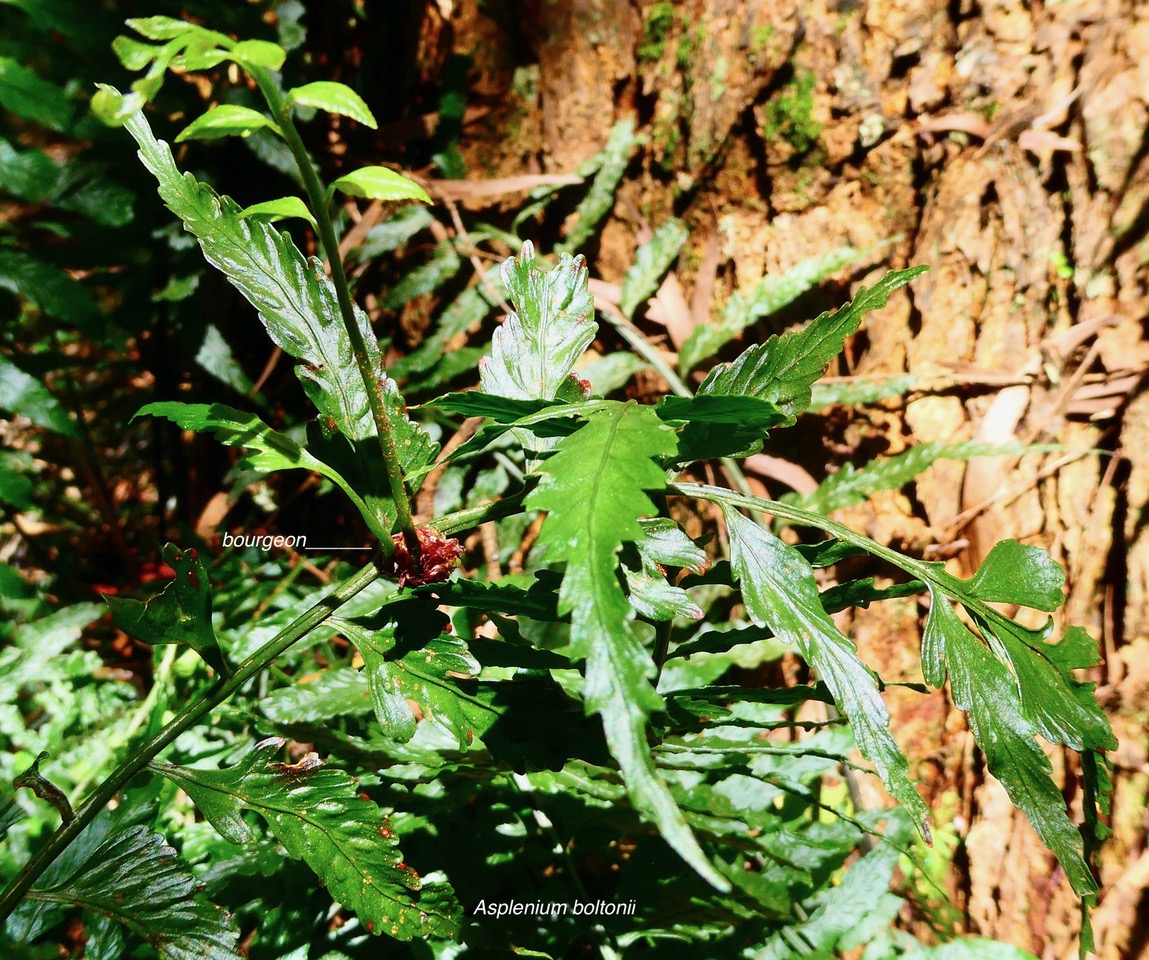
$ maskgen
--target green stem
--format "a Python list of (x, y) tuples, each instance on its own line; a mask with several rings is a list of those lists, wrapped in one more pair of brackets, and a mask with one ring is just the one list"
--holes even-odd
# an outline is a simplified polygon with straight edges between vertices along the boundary
[[(140, 772), (163, 750), (215, 708), (226, 700), (291, 646), (334, 614), (341, 605), (380, 577), (377, 558), (335, 589), (246, 659), (229, 679), (222, 680), (202, 698), (188, 705), (131, 757), (124, 761), (88, 798), (76, 812), (75, 819), (60, 828), (10, 882), (0, 896), (0, 926), (12, 912), (35, 882), (63, 851), (133, 777)], [(437, 530), (448, 535), (518, 511), (526, 491), (514, 496), (442, 517), (434, 524)]]
[(146, 767), (151, 760), (217, 706), (229, 698), (271, 661), (328, 618), (344, 603), (379, 577), (376, 562), (371, 562), (303, 614), (246, 659), (229, 679), (221, 681), (202, 698), (191, 703), (135, 753), (127, 759), (94, 791), (77, 811), (74, 819), (57, 831), (7, 886), (0, 897), (0, 924), (10, 915), (33, 884), (90, 822), (99, 814), (124, 786)]
[[(409, 494), (406, 487), (392, 425), (385, 403), (385, 374), (371, 361), (371, 355), (357, 321), (333, 221), (329, 213), (327, 195), (293, 120), (291, 108), (266, 69), (248, 67), (282, 133), (300, 171), (311, 209), (318, 227), (319, 238), (329, 265), (343, 323), (365, 386), (380, 445), (388, 483), (395, 507), (398, 525), (417, 569), (421, 567), (421, 551), (412, 516)], [(383, 538), (382, 544), (386, 557), (395, 549), (389, 538)]]

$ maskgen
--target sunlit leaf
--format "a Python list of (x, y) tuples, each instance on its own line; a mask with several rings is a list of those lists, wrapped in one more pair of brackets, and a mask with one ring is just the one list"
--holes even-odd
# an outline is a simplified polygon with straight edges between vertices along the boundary
[(873, 673), (859, 660), (853, 644), (841, 634), (821, 604), (812, 571), (806, 560), (793, 548), (735, 510), (723, 508), (731, 543), (731, 564), (738, 579), (749, 616), (757, 625), (769, 627), (779, 638), (794, 645), (832, 691), (838, 704), (849, 718), (863, 756), (873, 762), (890, 793), (905, 806), (925, 836), (929, 837), (929, 810), (908, 775), (908, 763), (889, 731), (889, 717)]
[(250, 108), (231, 104), (220, 104), (208, 110), (183, 129), (175, 138), (177, 143), (195, 139), (216, 139), (231, 136), (246, 137), (261, 129), (271, 129), (282, 137), (282, 132), (271, 118)]
[(792, 416), (807, 408), (810, 402), (812, 385), (822, 374), (826, 366), (841, 350), (846, 338), (857, 330), (865, 313), (885, 305), (889, 295), (922, 273), (927, 267), (920, 266), (888, 273), (873, 287), (861, 289), (851, 302), (835, 311), (824, 313), (800, 330), (781, 336), (771, 336), (765, 343), (752, 346), (732, 362), (714, 367), (699, 388), (699, 394), (754, 396), (774, 403)]
[(425, 190), (413, 181), (388, 168), (380, 166), (371, 166), (358, 169), (335, 180), (332, 186), (351, 196), (390, 201), (414, 199), (428, 203), (432, 202)]
[(349, 117), (373, 129), (377, 129), (377, 122), (364, 100), (351, 88), (341, 83), (326, 81), (317, 81), (291, 89), (287, 94), (289, 102), (296, 104), (324, 110), (328, 112)]
[(223, 837), (234, 843), (250, 843), (257, 837), (242, 815), (250, 809), (259, 815), (291, 856), (305, 861), (327, 887), (333, 898), (357, 913), (369, 933), (389, 935), (399, 940), (456, 936), (462, 913), (446, 883), (422, 884), (415, 869), (403, 863), (394, 828), (375, 803), (360, 794), (353, 779), (343, 771), (325, 766), (314, 753), (293, 764), (279, 762), (285, 741), (275, 737), (259, 743), (233, 767), (216, 771), (152, 763), (153, 768), (180, 786)]
[(623, 543), (637, 541), (644, 535), (638, 519), (657, 513), (646, 492), (664, 488), (666, 475), (653, 458), (674, 454), (674, 435), (649, 408), (629, 403), (613, 405), (590, 416), (585, 426), (559, 441), (554, 454), (539, 467), (544, 478), (527, 499), (527, 508), (548, 511), (537, 545), (550, 563), (566, 563), (559, 595), (559, 611), (571, 615), (570, 640), (574, 654), (587, 659), (583, 694), (588, 709), (601, 715), (609, 747), (620, 767), (635, 809), (655, 824), (669, 844), (705, 879), (720, 890), (730, 885), (711, 865), (670, 793), (656, 772), (646, 738), (648, 714), (663, 709), (663, 701), (651, 685), (654, 664), (629, 624), (635, 615), (618, 578), (618, 555)]

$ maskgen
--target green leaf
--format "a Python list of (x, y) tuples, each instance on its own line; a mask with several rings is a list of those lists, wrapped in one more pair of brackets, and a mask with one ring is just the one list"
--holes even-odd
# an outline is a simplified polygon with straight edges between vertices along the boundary
[(823, 313), (804, 328), (780, 337), (772, 336), (764, 343), (751, 347), (729, 364), (721, 364), (712, 369), (699, 388), (699, 394), (753, 396), (775, 403), (791, 417), (807, 408), (811, 397), (811, 386), (822, 374), (827, 364), (840, 352), (847, 337), (856, 331), (865, 313), (885, 305), (889, 295), (928, 269), (924, 266), (889, 272), (873, 287), (861, 289), (851, 302), (835, 311)]
[(371, 166), (361, 168), (334, 181), (333, 187), (351, 196), (390, 201), (413, 199), (422, 201), (429, 204), (433, 201), (422, 187), (397, 172), (381, 166)]
[(631, 403), (612, 405), (591, 415), (584, 427), (559, 441), (554, 454), (540, 465), (542, 479), (526, 500), (527, 509), (548, 511), (537, 545), (551, 564), (566, 563), (559, 595), (559, 611), (571, 616), (570, 641), (573, 654), (587, 659), (583, 694), (587, 709), (601, 715), (610, 751), (618, 762), (636, 810), (656, 825), (666, 840), (692, 868), (718, 889), (729, 890), (729, 883), (711, 865), (666, 786), (657, 773), (646, 738), (647, 716), (665, 705), (650, 683), (655, 666), (630, 625), (634, 614), (618, 579), (618, 554), (623, 544), (643, 538), (639, 518), (657, 513), (646, 492), (665, 488), (665, 474), (654, 458), (674, 454), (674, 436), (651, 409)]
[(156, 41), (166, 41), (191, 34), (211, 38), (213, 42), (228, 44), (230, 39), (221, 34), (206, 30), (198, 25), (185, 20), (164, 16), (153, 16), (144, 18), (130, 18), (125, 21), (127, 26), (148, 39)]
[(630, 319), (643, 301), (654, 295), (660, 284), (663, 276), (675, 259), (688, 236), (688, 231), (679, 219), (671, 218), (660, 225), (649, 242), (636, 251), (634, 263), (626, 272), (621, 289), (619, 307), (624, 316)]
[(60, 168), (42, 150), (34, 149), (18, 151), (7, 141), (0, 137), (0, 189), (30, 203), (39, 203), (48, 198), (55, 190), (60, 176)]
[(105, 601), (111, 608), (116, 625), (123, 631), (136, 639), (149, 644), (182, 643), (194, 649), (206, 663), (225, 676), (231, 674), (219, 647), (212, 623), (212, 600), (211, 587), (206, 570), (194, 548), (182, 550), (169, 542), (163, 549), (163, 561), (175, 571), (175, 578), (160, 595), (144, 603), (134, 599), (105, 596)]
[(761, 450), (768, 430), (787, 421), (787, 416), (773, 403), (753, 397), (715, 395), (690, 397), (664, 396), (655, 408), (662, 420), (683, 421), (685, 425), (680, 436), (677, 463), (682, 464), (697, 460), (747, 456)]
[(992, 445), (970, 441), (954, 444), (931, 441), (913, 446), (897, 455), (872, 461), (859, 470), (848, 463), (821, 482), (816, 490), (804, 495), (786, 494), (780, 499), (819, 514), (828, 514), (836, 510), (863, 503), (877, 491), (901, 489), (940, 459), (964, 461), (980, 457), (1025, 452), (1025, 446), (1020, 444)]
[(341, 83), (326, 81), (318, 81), (294, 88), (286, 93), (289, 103), (321, 109), (331, 113), (347, 116), (373, 129), (377, 129), (377, 122), (364, 100), (351, 88)]
[(486, 709), (461, 689), (458, 681), (476, 678), (482, 667), (470, 653), (464, 641), (446, 634), (412, 643), (410, 637), (405, 638), (392, 626), (379, 630), (366, 630), (354, 623), (337, 619), (332, 621), (353, 642), (363, 658), (375, 714), (386, 735), (400, 742), (407, 742), (416, 733), (417, 718), (411, 707), (412, 702), (417, 704), (423, 717), (441, 727), (455, 737), (461, 750), (469, 746), (475, 735), (474, 709)]
[(305, 202), (298, 197), (288, 196), (255, 204), (247, 207), (239, 212), (238, 218), (242, 219), (253, 216), (268, 222), (274, 222), (287, 218), (301, 218), (305, 220), (318, 230), (318, 226), (314, 217)]
[(9, 57), (0, 56), (0, 106), (11, 113), (58, 132), (63, 132), (70, 127), (73, 115), (73, 104), (61, 88), (43, 79), (35, 72), (24, 67), (17, 61)]
[[(230, 346), (214, 324), (208, 324), (205, 328), (203, 341), (195, 357), (195, 362), (219, 381), (227, 385), (240, 395), (249, 395), (254, 391), (252, 382), (236, 359)], [(182, 285), (177, 281), (170, 284), (168, 289), (153, 297), (162, 300), (171, 297), (177, 301), (190, 296), (198, 284), (198, 275), (192, 275), (190, 284)], [(253, 401), (261, 405), (267, 402), (258, 394), (252, 397)]]
[[(140, 157), (158, 181), (161, 197), (199, 241), (207, 260), (219, 268), (256, 308), (273, 341), (301, 363), (295, 368), (308, 396), (319, 410), (321, 427), (330, 435), (339, 430), (351, 445), (338, 469), (368, 507), (373, 519), (372, 530), (391, 531), (395, 515), (367, 392), (343, 325), (334, 287), (317, 260), (306, 261), (288, 235), (254, 219), (240, 220), (238, 207), (230, 198), (220, 197), (189, 174), (180, 175), (167, 145), (156, 140), (139, 110), (125, 116), (125, 125), (140, 146)], [(405, 404), (391, 379), (385, 380), (384, 397), (404, 473), (411, 473), (432, 461), (436, 448), (424, 431), (407, 418)], [(372, 366), (382, 368), (382, 358), (370, 322), (361, 309), (354, 307), (355, 318)], [(328, 460), (334, 452), (325, 449), (323, 460)]]
[(491, 353), (480, 361), (480, 388), (486, 393), (521, 400), (554, 399), (578, 360), (594, 338), (598, 326), (593, 320), (593, 301), (589, 291), (589, 277), (583, 258), (563, 255), (558, 265), (544, 275), (536, 269), (534, 245), (527, 241), (518, 257), (505, 260), (501, 275), (516, 308), (492, 336)]
[(83, 332), (94, 334), (101, 319), (100, 311), (86, 288), (61, 268), (28, 255), (22, 251), (11, 249), (0, 249), (0, 287), (35, 304), (44, 313), (74, 326)]
[(421, 883), (415, 870), (403, 863), (394, 829), (375, 804), (357, 791), (355, 781), (343, 771), (324, 766), (314, 753), (295, 764), (275, 762), (286, 741), (275, 737), (258, 743), (235, 767), (213, 771), (153, 763), (151, 767), (182, 788), (225, 839), (242, 845), (257, 838), (242, 816), (245, 809), (257, 812), (292, 857), (304, 860), (328, 888), (333, 898), (356, 912), (369, 933), (389, 935), (402, 941), (432, 937), (449, 938), (458, 935), (461, 912), (447, 883)]
[(276, 43), (260, 40), (244, 40), (235, 44), (229, 51), (229, 58), (234, 60), (244, 65), (260, 67), (272, 70), (280, 70), (286, 58), (286, 51)]
[(34, 489), (32, 481), (18, 466), (18, 459), (7, 451), (0, 451), (0, 501), (14, 507), (18, 510), (29, 510), (33, 505), (32, 494)]
[(1001, 781), (1014, 805), (1023, 811), (1046, 846), (1055, 853), (1075, 892), (1083, 896), (1095, 893), (1098, 887), (1085, 861), (1082, 837), (1068, 816), (1064, 798), (1053, 779), (1051, 763), (1035, 739), (1037, 730), (1023, 709), (1017, 683), (1008, 669), (964, 626), (948, 600), (937, 587), (931, 586), (932, 601), (922, 641), (922, 661), (928, 683), (940, 687), (948, 670), (954, 703), (966, 713), (975, 740), (985, 755), (990, 772)]
[(348, 495), (374, 533), (381, 538), (389, 535), (389, 528), (380, 524), (353, 486), (333, 467), (313, 455), (291, 438), (268, 427), (258, 416), (235, 409), (223, 404), (187, 404), (176, 402), (158, 402), (143, 406), (133, 417), (156, 416), (165, 418), (185, 429), (201, 432), (210, 432), (221, 442), (229, 446), (243, 447), (251, 452), (239, 464), (240, 468), (269, 472), (288, 469), (308, 469), (327, 477)]
[(222, 104), (213, 107), (184, 128), (176, 137), (176, 143), (194, 139), (208, 140), (232, 136), (246, 137), (261, 129), (270, 129), (282, 137), (282, 132), (272, 119), (250, 108), (231, 104)]
[(1036, 960), (1033, 954), (1006, 943), (978, 938), (959, 938), (944, 944), (916, 949), (903, 955), (904, 960)]
[(567, 253), (581, 248), (593, 235), (598, 224), (610, 211), (614, 204), (614, 194), (623, 176), (634, 148), (643, 138), (635, 135), (635, 120), (627, 117), (612, 128), (602, 152), (588, 162), (579, 172), (583, 176), (598, 170), (587, 194), (576, 208), (574, 225), (562, 243), (555, 248), (558, 253)]
[(334, 717), (369, 713), (372, 709), (371, 693), (366, 679), (360, 671), (349, 668), (326, 669), (315, 679), (272, 691), (260, 701), (259, 708), (271, 721), (287, 725), (328, 720)]
[(26, 908), (41, 904), (81, 907), (117, 921), (150, 944), (162, 960), (239, 960), (238, 931), (227, 912), (196, 894), (200, 883), (160, 836), (141, 824), (113, 831), (78, 862), (70, 863), (67, 872), (28, 892)]
[(693, 330), (680, 351), (679, 368), (684, 375), (704, 360), (715, 355), (725, 344), (734, 339), (759, 320), (776, 312), (794, 301), (829, 276), (867, 253), (844, 245), (821, 255), (804, 259), (782, 275), (768, 275), (759, 282), (749, 296), (736, 292), (727, 300), (721, 322), (716, 325), (699, 325)]
[(889, 717), (873, 674), (858, 658), (853, 644), (839, 632), (821, 603), (810, 565), (797, 551), (760, 526), (724, 504), (723, 509), (730, 537), (731, 565), (740, 585), (748, 613), (753, 623), (770, 628), (783, 641), (794, 644), (834, 694), (834, 698), (849, 719), (863, 755), (873, 763), (891, 795), (909, 810), (924, 836), (929, 838), (929, 810), (908, 775), (908, 763), (888, 730)]
[(36, 379), (20, 369), (6, 357), (0, 354), (0, 408), (26, 418), (36, 425), (66, 436), (75, 437), (80, 436), (78, 428), (58, 400)]
[(851, 382), (815, 383), (812, 388), (812, 395), (808, 410), (813, 411), (836, 405), (848, 407), (855, 407), (874, 404), (886, 399), (903, 396), (915, 388), (919, 378), (913, 375), (904, 375), (871, 381), (861, 380)]
[(1052, 560), (1046, 551), (1011, 539), (996, 543), (967, 583), (967, 587), (984, 601), (1018, 604), (1046, 612), (1055, 611), (1064, 601), (1065, 574), (1063, 568)]

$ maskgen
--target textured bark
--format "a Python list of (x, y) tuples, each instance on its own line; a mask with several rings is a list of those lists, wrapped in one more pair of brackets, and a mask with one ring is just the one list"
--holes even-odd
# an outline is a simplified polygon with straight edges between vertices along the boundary
[[(488, 175), (571, 171), (602, 146), (615, 119), (635, 114), (648, 139), (601, 238), (592, 271), (617, 284), (644, 227), (673, 210), (686, 218), (693, 233), (675, 274), (696, 321), (716, 315), (726, 295), (844, 242), (863, 248), (898, 237), (779, 321), (802, 321), (891, 266), (928, 263), (932, 270), (868, 321), (835, 373), (873, 377), (910, 371), (919, 377), (916, 393), (863, 412), (839, 411), (821, 421), (825, 436), (792, 451), (773, 449), (821, 477), (828, 462), (855, 460), (932, 439), (1058, 444), (1050, 452), (934, 466), (908, 494), (885, 494), (841, 517), (870, 535), (913, 552), (948, 544), (953, 571), (968, 574), (996, 540), (1009, 536), (1050, 548), (1069, 574), (1069, 597), (1058, 621), (1081, 623), (1102, 640), (1106, 663), (1094, 673), (1120, 739), (1112, 841), (1102, 855), (1103, 890), (1096, 921), (1101, 958), (1149, 957), (1145, 926), (1147, 746), (1143, 709), (1149, 693), (1149, 404), (1144, 388), (1149, 350), (1144, 324), (1149, 307), (1149, 5), (1120, 0), (1068, 0), (1062, 3), (811, 0), (687, 0), (672, 4), (537, 0), (497, 4), (493, 20), (469, 0), (450, 6), (456, 50), (476, 52), (475, 85), (494, 113), (461, 144), (473, 166)], [(977, 760), (964, 724), (940, 693), (929, 698), (896, 691), (889, 696), (897, 734), (918, 764), (928, 795), (964, 848), (951, 892), (969, 931), (1002, 938), (1047, 958), (1072, 956), (1077, 932), (1076, 904), (1053, 859)], [(911, 601), (858, 612), (847, 627), (887, 680), (916, 680), (921, 609)], [(809, 152), (794, 127), (777, 132), (779, 97), (799, 89), (803, 77), (813, 77), (800, 119), (821, 127)], [(1070, 798), (1078, 797), (1072, 759), (1058, 751), (1052, 757)], [(656, 339), (667, 331), (647, 317), (645, 329)], [(753, 477), (773, 489), (777, 477)]]

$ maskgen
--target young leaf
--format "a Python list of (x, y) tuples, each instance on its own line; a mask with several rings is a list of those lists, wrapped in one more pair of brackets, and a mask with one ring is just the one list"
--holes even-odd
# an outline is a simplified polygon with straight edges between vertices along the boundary
[(955, 704), (967, 714), (972, 733), (985, 755), (990, 772), (1001, 781), (1014, 804), (1023, 811), (1044, 843), (1055, 853), (1075, 892), (1085, 897), (1098, 889), (1084, 857), (1082, 837), (1067, 815), (1064, 798), (1053, 780), (1051, 763), (1035, 739), (1037, 731), (1022, 706), (1015, 677), (961, 622), (946, 596), (936, 587), (931, 585), (932, 602), (922, 641), (922, 659), (927, 681), (935, 687), (944, 682), (947, 667)]
[(183, 643), (195, 650), (206, 663), (225, 676), (231, 674), (218, 644), (212, 623), (212, 593), (206, 571), (195, 550), (190, 548), (181, 550), (169, 542), (163, 549), (163, 561), (175, 571), (175, 578), (160, 595), (145, 603), (134, 599), (105, 596), (105, 601), (111, 608), (116, 625), (127, 634), (147, 644)]
[(327, 81), (318, 81), (294, 88), (286, 93), (289, 103), (321, 109), (331, 113), (347, 116), (373, 129), (377, 129), (377, 123), (370, 110), (359, 94), (344, 84)]
[(534, 245), (527, 241), (518, 257), (505, 260), (501, 274), (517, 311), (508, 316), (492, 337), (491, 354), (480, 361), (480, 381), (483, 392), (519, 400), (554, 399), (576, 363), (597, 332), (585, 263), (582, 257), (562, 256), (558, 265), (544, 275), (536, 269)]
[(411, 180), (388, 168), (380, 166), (370, 166), (361, 168), (334, 181), (332, 186), (351, 196), (390, 201), (414, 199), (431, 204), (431, 199), (424, 189)]
[(35, 378), (21, 370), (4, 356), (0, 354), (0, 408), (28, 418), (34, 424), (64, 435), (75, 437), (79, 436), (78, 429), (58, 400)]
[(626, 272), (621, 289), (619, 307), (624, 316), (630, 319), (640, 304), (656, 292), (664, 275), (677, 256), (688, 235), (686, 227), (677, 218), (670, 218), (658, 227), (650, 241), (636, 251), (634, 263)]
[(260, 40), (252, 40), (248, 39), (235, 43), (228, 52), (229, 58), (243, 65), (262, 67), (272, 70), (280, 70), (286, 58), (286, 51), (276, 43)]
[(132, 417), (151, 416), (164, 417), (183, 428), (197, 432), (210, 432), (223, 444), (245, 448), (251, 452), (239, 463), (242, 468), (268, 472), (289, 469), (308, 469), (328, 478), (347, 494), (377, 537), (390, 536), (389, 528), (381, 525), (353, 486), (333, 467), (315, 457), (293, 439), (268, 427), (258, 416), (240, 411), (223, 404), (187, 404), (176, 402), (158, 402), (145, 405)]
[(768, 430), (787, 421), (787, 416), (773, 403), (755, 397), (739, 396), (699, 396), (692, 397), (664, 396), (655, 408), (662, 420), (682, 421), (685, 425), (680, 435), (678, 455), (675, 462), (681, 464), (699, 460), (746, 456), (761, 450)]
[(162, 960), (239, 960), (238, 931), (227, 912), (197, 895), (198, 881), (160, 836), (141, 824), (125, 829), (115, 830), (78, 862), (69, 864), (72, 869), (27, 893), (27, 903), (12, 916), (19, 926), (20, 913), (28, 914), (41, 904), (80, 907), (116, 920), (151, 945)]
[(862, 503), (876, 492), (884, 490), (899, 490), (939, 460), (947, 459), (964, 461), (983, 456), (998, 456), (1010, 453), (1022, 453), (1026, 449), (1022, 444), (991, 445), (971, 441), (953, 444), (931, 441), (916, 445), (895, 456), (875, 460), (856, 471), (851, 464), (846, 464), (837, 472), (827, 477), (813, 492), (804, 495), (786, 494), (780, 499), (819, 514), (828, 514), (836, 510)]
[(751, 347), (729, 364), (721, 364), (712, 369), (699, 388), (699, 394), (753, 396), (775, 403), (791, 417), (807, 408), (810, 402), (811, 386), (821, 375), (826, 366), (841, 350), (846, 338), (856, 331), (865, 313), (883, 306), (891, 293), (908, 283), (927, 268), (920, 266), (888, 273), (873, 287), (861, 289), (851, 302), (835, 311), (823, 313), (804, 328), (780, 337), (772, 336), (765, 343)]
[[(167, 144), (156, 140), (138, 108), (124, 116), (125, 125), (140, 146), (140, 158), (158, 180), (161, 197), (199, 241), (207, 260), (220, 269), (257, 310), (274, 343), (301, 362), (295, 371), (321, 416), (321, 423), (328, 432), (340, 431), (352, 447), (339, 470), (359, 494), (375, 519), (372, 529), (391, 531), (395, 516), (366, 389), (342, 324), (335, 289), (317, 260), (306, 261), (288, 235), (254, 219), (240, 220), (238, 207), (230, 198), (220, 197), (189, 174), (180, 175)], [(404, 473), (414, 472), (434, 459), (435, 447), (424, 431), (407, 418), (404, 403), (391, 379), (384, 382), (384, 398)], [(382, 360), (368, 317), (356, 306), (355, 317), (372, 365), (381, 368)]]
[(446, 882), (422, 885), (415, 870), (403, 863), (394, 829), (375, 803), (358, 793), (353, 779), (343, 771), (327, 767), (312, 753), (296, 764), (275, 762), (286, 741), (271, 737), (259, 743), (231, 769), (214, 771), (154, 763), (150, 766), (183, 789), (225, 839), (241, 845), (257, 838), (241, 814), (247, 809), (259, 814), (292, 857), (304, 860), (340, 903), (356, 912), (369, 932), (389, 935), (401, 941), (431, 937), (454, 937), (458, 932), (461, 912)]
[(241, 210), (237, 216), (241, 219), (253, 216), (268, 222), (275, 222), (288, 218), (303, 218), (318, 231), (318, 227), (314, 217), (304, 201), (298, 197), (288, 196), (251, 205)]
[(749, 296), (735, 292), (725, 304), (722, 321), (716, 325), (700, 325), (693, 330), (680, 351), (679, 368), (683, 376), (704, 360), (716, 354), (726, 343), (735, 338), (757, 321), (778, 311), (843, 267), (863, 256), (866, 252), (845, 245), (821, 255), (804, 259), (782, 275), (768, 275), (759, 282)]
[(835, 699), (849, 719), (862, 754), (874, 764), (891, 795), (908, 809), (924, 836), (929, 838), (929, 809), (908, 777), (908, 763), (889, 732), (889, 717), (873, 674), (858, 658), (853, 644), (839, 632), (821, 604), (811, 568), (798, 551), (725, 504), (723, 510), (730, 537), (731, 565), (740, 584), (748, 614), (755, 624), (768, 627), (783, 641), (794, 644), (834, 694)]
[(627, 118), (615, 124), (601, 153), (590, 161), (579, 171), (580, 175), (586, 175), (593, 170), (598, 170), (589, 191), (576, 209), (574, 225), (562, 243), (555, 248), (557, 253), (566, 253), (581, 248), (594, 234), (596, 226), (610, 211), (614, 204), (614, 194), (623, 176), (634, 148), (643, 139), (635, 135), (635, 122), (633, 118)]
[(630, 625), (634, 614), (618, 580), (618, 555), (623, 543), (637, 541), (644, 535), (638, 519), (657, 512), (645, 492), (665, 488), (665, 473), (653, 459), (674, 454), (674, 435), (650, 408), (630, 403), (609, 406), (591, 415), (584, 427), (559, 441), (554, 454), (541, 465), (542, 480), (526, 501), (528, 509), (548, 511), (537, 545), (550, 563), (566, 563), (559, 595), (559, 612), (571, 615), (570, 641), (574, 655), (587, 659), (583, 694), (588, 711), (600, 713), (610, 750), (618, 762), (636, 810), (653, 822), (677, 853), (716, 888), (727, 891), (730, 885), (711, 865), (666, 786), (657, 774), (646, 738), (647, 716), (665, 705), (650, 683), (655, 667)]
[(175, 139), (177, 143), (195, 139), (207, 140), (233, 136), (246, 137), (258, 130), (266, 128), (271, 130), (282, 137), (282, 132), (273, 120), (253, 109), (237, 105), (221, 104), (212, 108), (197, 118), (180, 132)]

